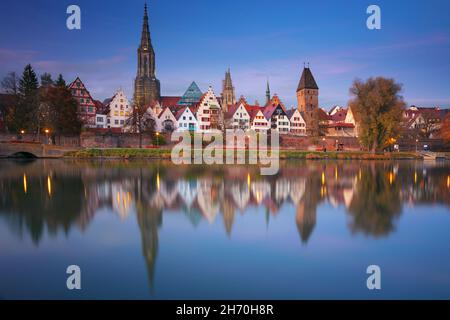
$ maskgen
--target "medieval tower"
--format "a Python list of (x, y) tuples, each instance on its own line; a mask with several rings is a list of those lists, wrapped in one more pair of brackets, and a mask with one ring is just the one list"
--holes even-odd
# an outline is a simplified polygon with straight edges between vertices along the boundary
[(235, 92), (232, 82), (230, 69), (228, 69), (228, 70), (225, 74), (225, 80), (223, 80), (223, 87), (221, 96), (222, 102), (222, 107), (224, 112), (228, 111), (228, 106), (233, 105), (236, 103)]
[(318, 118), (319, 104), (318, 100), (319, 96), (319, 89), (310, 69), (311, 68), (305, 66), (297, 89), (297, 95), (298, 109), (302, 114), (306, 123), (307, 134), (311, 136), (319, 136), (319, 120)]
[(147, 5), (145, 5), (141, 39), (140, 45), (138, 49), (138, 58), (137, 75), (135, 81), (135, 90), (134, 95), (135, 103), (142, 105), (146, 105), (153, 101), (159, 101), (160, 97), (160, 83), (155, 74), (155, 53), (151, 43), (147, 9)]

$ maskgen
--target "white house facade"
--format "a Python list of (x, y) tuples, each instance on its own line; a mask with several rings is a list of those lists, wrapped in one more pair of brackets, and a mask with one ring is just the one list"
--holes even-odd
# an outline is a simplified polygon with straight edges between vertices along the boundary
[(190, 107), (184, 107), (183, 109), (179, 110), (176, 116), (178, 124), (177, 132), (178, 131), (197, 131), (198, 129), (198, 122), (195, 116)]
[(124, 128), (126, 123), (127, 118), (129, 117), (132, 111), (130, 104), (123, 90), (119, 89), (113, 97), (107, 106), (109, 110), (107, 124), (107, 128)]

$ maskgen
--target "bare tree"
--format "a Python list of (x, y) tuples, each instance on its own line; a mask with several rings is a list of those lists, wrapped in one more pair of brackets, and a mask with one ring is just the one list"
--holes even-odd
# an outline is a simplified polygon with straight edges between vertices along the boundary
[(139, 134), (139, 148), (142, 148), (142, 137), (144, 133), (148, 133), (153, 134), (156, 126), (156, 122), (153, 116), (148, 111), (148, 107), (138, 101), (137, 102), (135, 98), (133, 104), (132, 111), (129, 116), (126, 120), (126, 125), (131, 133), (135, 133)]
[(19, 79), (16, 74), (15, 72), (9, 72), (4, 78), (1, 82), (1, 86), (6, 94), (17, 95), (18, 93), (18, 87)]

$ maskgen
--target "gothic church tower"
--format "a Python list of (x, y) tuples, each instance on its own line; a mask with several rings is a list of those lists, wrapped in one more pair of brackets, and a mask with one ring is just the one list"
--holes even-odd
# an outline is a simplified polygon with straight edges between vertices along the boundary
[(155, 53), (151, 43), (148, 20), (147, 5), (145, 5), (141, 41), (138, 51), (138, 60), (137, 75), (135, 81), (135, 91), (134, 95), (135, 103), (142, 105), (146, 105), (154, 101), (160, 101), (160, 83), (155, 74)]
[(225, 79), (223, 82), (223, 88), (221, 96), (222, 102), (222, 107), (225, 113), (228, 109), (228, 106), (233, 105), (236, 103), (235, 93), (234, 88), (232, 82), (230, 69), (228, 69), (228, 70), (225, 74)]

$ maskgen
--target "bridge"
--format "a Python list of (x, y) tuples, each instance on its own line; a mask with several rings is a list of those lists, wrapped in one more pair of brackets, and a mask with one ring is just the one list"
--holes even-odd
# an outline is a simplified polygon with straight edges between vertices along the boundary
[(433, 160), (442, 159), (446, 159), (446, 155), (445, 153), (441, 153), (428, 151), (422, 151), (418, 153), (423, 157), (424, 160)]
[(66, 148), (58, 146), (41, 144), (39, 143), (16, 143), (2, 142), (0, 145), (0, 158), (14, 157), (37, 158), (58, 158), (63, 157), (64, 153), (68, 151), (74, 150), (74, 148)]

